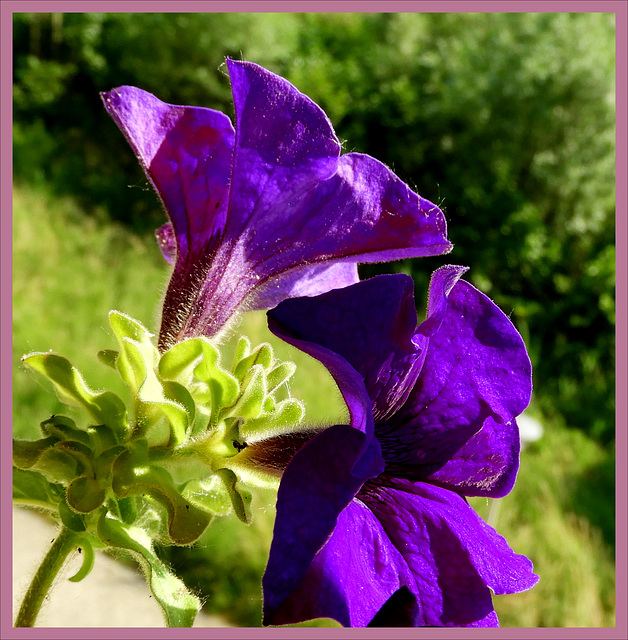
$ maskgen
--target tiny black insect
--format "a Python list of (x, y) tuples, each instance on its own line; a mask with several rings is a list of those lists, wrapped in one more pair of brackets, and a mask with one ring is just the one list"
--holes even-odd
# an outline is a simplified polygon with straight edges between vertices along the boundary
[(232, 443), (235, 449), (236, 448), (239, 453), (241, 451), (248, 446), (247, 445), (246, 443), (239, 443), (238, 441), (234, 440), (233, 439)]

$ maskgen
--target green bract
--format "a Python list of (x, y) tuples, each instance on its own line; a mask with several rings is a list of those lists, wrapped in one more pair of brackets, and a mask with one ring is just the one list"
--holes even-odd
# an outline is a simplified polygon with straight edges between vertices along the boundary
[(278, 484), (277, 474), (264, 475), (243, 451), (249, 445), (297, 429), (305, 414), (301, 402), (291, 398), (286, 384), (296, 370), (292, 363), (277, 361), (269, 343), (253, 348), (247, 338), (239, 339), (230, 368), (222, 365), (220, 349), (204, 336), (188, 339), (160, 354), (145, 326), (123, 313), (112, 311), (108, 317), (119, 346), (118, 350), (102, 350), (98, 355), (100, 361), (116, 370), (129, 389), (129, 407), (115, 392), (91, 390), (78, 370), (67, 359), (52, 353), (33, 353), (23, 357), (23, 363), (50, 379), (62, 403), (83, 407), (90, 418), (81, 426), (68, 416), (54, 415), (40, 423), (42, 437), (35, 441), (14, 441), (14, 497), (17, 502), (46, 508), (79, 538), (86, 551), (83, 566), (72, 579), (80, 580), (92, 569), (94, 548), (115, 546), (135, 555), (143, 566), (155, 598), (160, 602), (169, 624), (190, 624), (201, 604), (157, 558), (152, 547), (154, 539), (166, 544), (189, 545), (198, 539), (214, 517), (233, 513), (247, 525), (252, 519), (250, 485)]

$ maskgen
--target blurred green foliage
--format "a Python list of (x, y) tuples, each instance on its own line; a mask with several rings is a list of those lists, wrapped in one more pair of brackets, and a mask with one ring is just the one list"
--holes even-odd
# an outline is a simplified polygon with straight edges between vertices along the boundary
[(98, 93), (126, 83), (140, 86), (168, 102), (209, 106), (232, 114), (230, 90), (222, 63), (226, 55), (255, 61), (288, 78), (327, 111), (346, 149), (368, 153), (385, 162), (424, 196), (444, 208), (455, 247), (452, 256), (364, 268), (365, 277), (388, 268), (409, 271), (424, 292), (432, 269), (448, 261), (470, 266), (469, 278), (507, 312), (524, 335), (535, 367), (535, 398), (546, 416), (562, 414), (567, 422), (608, 444), (614, 437), (614, 298), (615, 276), (614, 221), (614, 122), (615, 27), (613, 14), (594, 13), (494, 14), (128, 14), (14, 14), (14, 168), (16, 180), (50, 184), (57, 194), (71, 194), (85, 211), (107, 216), (145, 233), (163, 222), (164, 214), (124, 138), (103, 110)]

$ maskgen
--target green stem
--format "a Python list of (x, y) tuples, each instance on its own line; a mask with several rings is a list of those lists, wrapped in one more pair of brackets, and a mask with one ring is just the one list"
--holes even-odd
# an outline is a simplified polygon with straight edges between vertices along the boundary
[(77, 545), (78, 539), (75, 533), (63, 526), (34, 576), (25, 596), (15, 622), (15, 627), (33, 627), (41, 606), (51, 587), (53, 582), (68, 556)]

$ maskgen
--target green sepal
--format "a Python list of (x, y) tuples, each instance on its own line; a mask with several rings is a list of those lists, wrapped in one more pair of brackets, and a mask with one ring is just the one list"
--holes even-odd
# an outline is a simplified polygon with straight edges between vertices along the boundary
[(126, 434), (127, 427), (126, 408), (123, 401), (114, 393), (110, 391), (106, 391), (99, 393), (93, 391), (88, 387), (79, 371), (66, 358), (50, 353), (34, 353), (23, 357), (22, 361), (28, 366), (42, 374), (51, 380), (61, 401), (67, 404), (82, 406), (87, 409), (97, 422), (107, 424), (120, 435)]
[(266, 374), (264, 367), (258, 364), (250, 368), (247, 373), (242, 384), (243, 390), (235, 405), (229, 409), (229, 415), (246, 420), (256, 418), (261, 414), (267, 393)]
[(251, 508), (252, 494), (247, 490), (239, 486), (238, 479), (235, 473), (231, 469), (223, 468), (215, 472), (220, 477), (224, 485), (228, 492), (232, 505), (234, 511), (237, 517), (245, 524), (250, 524), (252, 519)]
[(171, 436), (169, 445), (172, 447), (178, 446), (184, 442), (196, 416), (196, 403), (188, 390), (181, 384), (175, 381), (163, 381), (162, 383), (164, 402), (160, 402), (159, 406), (167, 417), (171, 427)]
[(109, 516), (104, 511), (98, 522), (98, 533), (102, 541), (111, 546), (131, 551), (139, 560), (145, 572), (148, 584), (153, 595), (162, 608), (168, 627), (191, 627), (198, 612), (201, 608), (201, 603), (198, 598), (188, 591), (184, 583), (168, 571), (166, 567), (159, 559), (153, 549), (151, 540), (145, 532), (137, 527), (127, 526)]
[(145, 382), (148, 370), (152, 372), (159, 358), (158, 351), (151, 341), (152, 335), (142, 324), (123, 313), (112, 310), (109, 314), (109, 322), (121, 348), (116, 361), (116, 365), (121, 377), (136, 394)]
[(137, 391), (137, 397), (143, 405), (142, 409), (147, 419), (147, 427), (156, 421), (156, 410), (165, 416), (171, 427), (170, 446), (177, 446), (184, 442), (189, 428), (193, 422), (195, 414), (195, 403), (187, 388), (175, 381), (160, 381), (155, 373), (152, 361), (153, 357), (150, 352), (153, 348), (151, 343), (147, 346), (128, 339), (124, 339), (125, 362), (132, 371), (133, 384), (138, 386)]
[(202, 351), (202, 358), (193, 371), (197, 379), (206, 384), (210, 392), (210, 414), (215, 425), (218, 421), (218, 413), (220, 409), (231, 405), (236, 399), (240, 391), (240, 385), (237, 379), (220, 366), (220, 353), (216, 347), (205, 338), (197, 338)]
[(156, 350), (152, 344), (146, 345), (128, 338), (124, 338), (121, 342), (121, 351), (117, 361), (118, 370), (122, 378), (136, 395), (141, 395), (142, 391), (146, 395), (150, 396), (155, 386), (159, 386), (153, 370), (153, 362), (156, 358), (154, 353)]
[(233, 359), (233, 369), (234, 371), (238, 363), (245, 358), (251, 353), (251, 343), (247, 336), (240, 336), (236, 345), (235, 351)]
[(161, 378), (165, 380), (175, 380), (185, 384), (191, 380), (195, 364), (202, 357), (203, 353), (199, 338), (191, 338), (175, 344), (161, 356), (158, 366), (158, 371)]
[(213, 515), (220, 516), (224, 516), (231, 512), (232, 508), (232, 504), (229, 492), (220, 476), (213, 475), (203, 480), (191, 480), (181, 487), (181, 493), (184, 498), (199, 508)]
[(269, 343), (262, 343), (250, 354), (235, 363), (234, 372), (235, 377), (242, 382), (248, 370), (255, 365), (260, 365), (265, 369), (269, 369), (274, 361), (273, 349)]
[(245, 422), (240, 426), (240, 435), (246, 442), (251, 443), (260, 441), (268, 438), (277, 436), (295, 431), (304, 418), (305, 412), (303, 404), (299, 401), (295, 399), (290, 398), (278, 403), (273, 412)]
[(119, 351), (108, 349), (103, 349), (105, 350), (100, 350), (97, 354), (98, 359), (104, 364), (115, 370), (117, 367), (117, 359), (119, 355)]
[(267, 375), (268, 393), (271, 393), (291, 378), (294, 374), (296, 370), (296, 366), (293, 362), (285, 361), (273, 368)]
[(151, 339), (153, 336), (140, 322), (121, 312), (117, 311), (109, 311), (109, 318), (110, 325), (121, 347), (123, 347), (124, 340), (130, 340), (137, 343), (146, 348), (146, 352), (155, 354), (155, 364), (158, 358), (158, 352)]
[(62, 485), (51, 482), (44, 477), (41, 473), (33, 470), (25, 470), (13, 467), (13, 500), (17, 503), (39, 506), (49, 509), (56, 509), (59, 502), (63, 499), (64, 489)]

